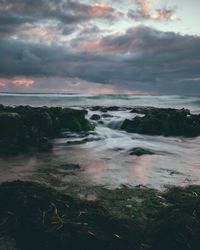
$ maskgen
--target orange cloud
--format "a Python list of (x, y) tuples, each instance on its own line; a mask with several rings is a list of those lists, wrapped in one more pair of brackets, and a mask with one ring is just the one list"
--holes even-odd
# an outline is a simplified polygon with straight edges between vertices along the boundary
[(4, 87), (4, 86), (8, 84), (19, 85), (23, 85), (27, 87), (33, 84), (34, 84), (34, 80), (28, 78), (20, 77), (13, 77), (15, 78), (8, 79), (4, 78), (0, 78), (0, 86)]

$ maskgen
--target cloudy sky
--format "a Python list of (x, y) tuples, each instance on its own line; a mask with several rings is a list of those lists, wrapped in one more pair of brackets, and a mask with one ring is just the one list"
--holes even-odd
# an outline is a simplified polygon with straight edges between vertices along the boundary
[(163, 95), (175, 94), (186, 95), (200, 95), (200, 0), (110, 0), (104, 1), (76, 0), (0, 0), (0, 92), (53, 92), (70, 93), (74, 92), (83, 93), (119, 93)]

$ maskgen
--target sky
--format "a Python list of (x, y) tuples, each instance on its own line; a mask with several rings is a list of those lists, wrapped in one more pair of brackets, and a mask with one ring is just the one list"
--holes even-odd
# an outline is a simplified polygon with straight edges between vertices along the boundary
[(77, 0), (0, 0), (0, 92), (41, 93), (71, 93), (157, 95), (200, 95), (200, 0), (109, 0), (105, 1)]

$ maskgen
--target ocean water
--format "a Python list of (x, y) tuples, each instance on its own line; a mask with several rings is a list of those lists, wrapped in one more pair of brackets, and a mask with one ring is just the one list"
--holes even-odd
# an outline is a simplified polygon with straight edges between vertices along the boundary
[(18, 94), (14, 94), (0, 93), (0, 103), (7, 105), (16, 105), (47, 106), (51, 106), (72, 107), (76, 106), (80, 107), (87, 107), (99, 105), (100, 106), (109, 106), (114, 105), (123, 107), (144, 106), (166, 107), (181, 108), (189, 108), (193, 112), (200, 113), (200, 97), (190, 97), (173, 95), (169, 96), (146, 96), (124, 95), (126, 94), (118, 95), (120, 94), (115, 95), (109, 94), (105, 95), (79, 94)]
[[(162, 188), (169, 185), (177, 185), (200, 184), (200, 137), (193, 138), (175, 137), (151, 136), (124, 132), (119, 130), (120, 125), (125, 118), (131, 118), (135, 115), (130, 113), (129, 107), (140, 106), (146, 106), (182, 108), (186, 108), (190, 109), (192, 113), (200, 113), (200, 97), (166, 96), (140, 96), (118, 95), (87, 95), (69, 94), (65, 95), (57, 94), (0, 94), (0, 103), (7, 105), (56, 106), (67, 107), (86, 108), (88, 112), (87, 118), (89, 119), (93, 113), (102, 115), (101, 111), (91, 111), (90, 107), (98, 105), (101, 106), (119, 106), (122, 108), (117, 111), (109, 111), (110, 117), (102, 117), (103, 124), (96, 123), (96, 130), (88, 136), (89, 142), (82, 144), (72, 144), (68, 141), (79, 141), (87, 137), (78, 134), (70, 134), (70, 139), (64, 136), (53, 141), (54, 146), (52, 152), (43, 153), (39, 153), (31, 155), (19, 155), (14, 157), (4, 158), (0, 158), (0, 181), (19, 179), (34, 179), (40, 181), (49, 182), (49, 174), (41, 175), (38, 169), (49, 167), (53, 168), (66, 163), (76, 163), (81, 165), (81, 171), (75, 171), (71, 173), (53, 176), (63, 185), (71, 183), (85, 185), (102, 185), (112, 189), (121, 185), (126, 185), (135, 186), (139, 184), (155, 188)], [(146, 155), (139, 157), (129, 155), (129, 150), (134, 147), (144, 147), (149, 148), (155, 151), (156, 155)]]

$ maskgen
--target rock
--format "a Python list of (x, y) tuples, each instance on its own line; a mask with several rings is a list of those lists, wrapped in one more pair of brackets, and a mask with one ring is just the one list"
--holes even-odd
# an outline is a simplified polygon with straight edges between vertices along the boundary
[(145, 115), (142, 117), (137, 116), (131, 120), (127, 119), (121, 124), (121, 129), (131, 133), (137, 133), (153, 135), (174, 136), (183, 136), (192, 137), (200, 135), (200, 115), (194, 115), (190, 114), (189, 110), (181, 109), (182, 110), (174, 109), (152, 108), (145, 110)]
[(117, 111), (121, 108), (116, 106), (105, 107), (99, 106), (95, 106), (90, 109), (93, 111), (99, 111), (103, 112), (112, 111)]
[(109, 118), (113, 117), (113, 115), (107, 114), (103, 114), (102, 117), (105, 118)]
[(94, 114), (89, 118), (92, 120), (96, 120), (96, 121), (101, 119), (100, 115), (96, 114)]
[(107, 107), (106, 110), (109, 111), (118, 111), (120, 108), (116, 106), (109, 106), (111, 107)]
[(75, 110), (67, 108), (66, 108), (61, 111), (61, 113), (59, 119), (61, 127), (66, 128), (72, 131), (77, 132), (94, 130), (94, 125), (90, 123), (86, 118), (85, 120), (85, 116), (87, 113), (87, 111), (83, 110)]
[(81, 140), (67, 141), (66, 143), (70, 145), (72, 145), (83, 144), (89, 142), (102, 140), (102, 138), (98, 137), (93, 137), (89, 138), (85, 138)]
[(142, 156), (143, 155), (151, 155), (156, 154), (154, 152), (148, 149), (139, 147), (136, 147), (130, 150), (130, 155)]
[(10, 112), (0, 112), (0, 138), (9, 138), (13, 140), (15, 139), (15, 138), (18, 134), (19, 133), (22, 126), (22, 121), (21, 117), (18, 113)]
[(95, 106), (91, 108), (92, 111), (96, 111), (107, 112), (107, 109), (105, 107), (99, 106)]
[(53, 108), (43, 107), (32, 107), (28, 106), (8, 107), (0, 105), (0, 153), (7, 154), (22, 152), (26, 152), (36, 150), (42, 151), (46, 151), (51, 148), (50, 139), (58, 137), (62, 129), (67, 129), (71, 131), (78, 132), (86, 132), (94, 130), (95, 126), (86, 119), (85, 116), (88, 112), (85, 110), (76, 110), (68, 108), (52, 107)]

